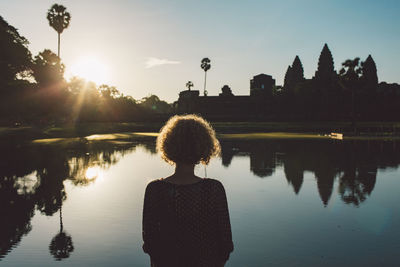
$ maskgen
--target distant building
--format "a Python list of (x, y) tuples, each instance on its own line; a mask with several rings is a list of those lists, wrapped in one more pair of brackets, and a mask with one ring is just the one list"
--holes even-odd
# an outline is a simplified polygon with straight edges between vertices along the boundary
[(275, 79), (272, 78), (272, 76), (264, 74), (260, 74), (255, 76), (250, 81), (250, 94), (251, 96), (258, 95), (272, 95), (272, 91), (274, 86), (275, 86)]
[(242, 95), (237, 96), (233, 94), (231, 89), (228, 85), (224, 85), (219, 96), (200, 96), (199, 91), (197, 90), (187, 90), (179, 92), (179, 98), (175, 106), (176, 112), (179, 114), (192, 113), (199, 114), (210, 120), (256, 120), (264, 118), (269, 114), (270, 104), (273, 88), (275, 85), (275, 80), (269, 75), (263, 74), (259, 74), (250, 81), (250, 95)]
[(234, 96), (232, 92), (230, 87), (228, 85), (224, 85), (221, 90), (222, 92), (218, 95), (220, 96), (229, 97)]
[(197, 90), (184, 90), (186, 91), (182, 91), (179, 93), (179, 97), (177, 105), (178, 113), (196, 113), (197, 105), (194, 103), (196, 103), (198, 98), (199, 98), (199, 91)]

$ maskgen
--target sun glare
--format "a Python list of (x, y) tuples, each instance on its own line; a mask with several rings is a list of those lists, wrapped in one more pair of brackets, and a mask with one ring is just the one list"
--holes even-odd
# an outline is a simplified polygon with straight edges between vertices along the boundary
[(94, 57), (84, 57), (79, 59), (71, 65), (70, 69), (67, 68), (67, 76), (70, 78), (76, 76), (86, 79), (88, 81), (92, 81), (99, 85), (109, 83), (109, 70), (107, 66), (102, 62), (98, 59)]
[(91, 180), (93, 180), (98, 179), (102, 177), (102, 172), (100, 168), (98, 167), (89, 167), (86, 171), (85, 175), (86, 179)]

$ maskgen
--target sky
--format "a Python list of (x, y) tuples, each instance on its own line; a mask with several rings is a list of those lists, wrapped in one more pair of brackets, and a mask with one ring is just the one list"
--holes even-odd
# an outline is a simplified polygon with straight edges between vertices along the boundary
[(201, 58), (207, 57), (211, 59), (211, 68), (207, 73), (207, 90), (210, 95), (218, 95), (223, 85), (228, 84), (235, 95), (249, 95), (250, 78), (261, 73), (272, 75), (278, 85), (282, 85), (286, 70), (297, 54), (303, 63), (305, 78), (312, 78), (317, 68), (318, 58), (324, 43), (328, 44), (333, 56), (336, 70), (340, 69), (342, 62), (349, 58), (360, 57), (363, 61), (370, 53), (377, 64), (379, 81), (400, 83), (400, 70), (398, 64), (400, 60), (400, 1), (349, 0), (303, 0), (224, 1), (206, 0), (199, 1), (133, 0), (60, 0), (56, 2), (45, 0), (0, 0), (0, 15), (10, 24), (18, 29), (20, 34), (30, 40), (29, 48), (34, 55), (47, 48), (57, 53), (57, 34), (48, 24), (46, 17), (47, 10), (55, 3), (64, 5), (71, 14), (71, 23), (61, 36), (61, 58), (67, 68), (66, 74), (72, 75), (71, 70), (85, 75), (83, 68), (90, 68), (98, 72), (97, 77), (103, 82), (116, 87), (123, 93), (138, 99), (154, 94), (169, 102), (176, 101), (180, 91), (185, 90), (185, 83), (190, 80), (195, 84), (193, 89), (203, 91), (204, 72), (200, 67)]

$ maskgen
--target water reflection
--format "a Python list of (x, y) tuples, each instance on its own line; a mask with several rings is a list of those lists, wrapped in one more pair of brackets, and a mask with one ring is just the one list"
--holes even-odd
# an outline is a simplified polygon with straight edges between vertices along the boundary
[(319, 194), (323, 204), (327, 205), (331, 197), (335, 180), (339, 179), (338, 193), (345, 203), (357, 206), (368, 198), (375, 186), (378, 168), (383, 169), (391, 167), (398, 167), (400, 160), (400, 147), (396, 141), (352, 141), (318, 140), (248, 140), (236, 141), (222, 141), (222, 164), (228, 168), (234, 156), (248, 156), (250, 160), (250, 169), (253, 174), (261, 178), (272, 176), (278, 166), (283, 168), (287, 180), (296, 195), (300, 192), (303, 183), (305, 171), (314, 173)]
[(55, 260), (59, 261), (61, 260), (69, 257), (71, 253), (74, 249), (72, 238), (64, 229), (63, 227), (62, 216), (62, 201), (60, 207), (59, 211), (60, 215), (59, 217), (60, 221), (60, 228), (59, 233), (56, 234), (52, 239), (49, 246), (50, 253), (54, 258)]
[[(87, 186), (101, 178), (103, 172), (127, 154), (133, 153), (138, 146), (144, 148), (147, 153), (155, 154), (154, 140), (130, 143), (126, 142), (81, 142), (65, 145), (22, 145), (0, 144), (0, 212), (2, 220), (0, 220), (0, 260), (19, 244), (23, 236), (27, 235), (32, 229), (31, 220), (36, 211), (47, 216), (54, 216), (58, 211), (60, 215), (60, 230), (49, 242), (49, 251), (56, 261), (68, 258), (75, 249), (71, 235), (64, 229), (62, 218), (62, 205), (68, 196), (63, 183), (67, 180), (76, 186)], [(247, 157), (250, 161), (250, 172), (256, 176), (264, 179), (273, 175), (277, 169), (282, 169), (288, 183), (296, 195), (301, 191), (304, 179), (306, 173), (313, 173), (322, 204), (327, 206), (332, 195), (338, 193), (342, 202), (355, 206), (361, 205), (373, 192), (376, 182), (378, 172), (386, 168), (397, 168), (400, 163), (400, 147), (398, 142), (376, 141), (351, 141), (341, 142), (330, 140), (225, 140), (220, 142), (222, 147), (222, 165), (228, 169), (234, 157)]]
[(74, 248), (71, 236), (63, 229), (62, 216), (62, 204), (67, 198), (64, 181), (68, 180), (77, 186), (85, 186), (93, 182), (101, 176), (101, 172), (119, 161), (126, 153), (130, 153), (137, 147), (138, 143), (109, 143), (105, 142), (95, 143), (80, 142), (75, 144), (63, 145), (24, 145), (0, 144), (1, 149), (0, 158), (0, 207), (1, 217), (6, 219), (0, 220), (0, 260), (17, 246), (23, 236), (28, 234), (32, 230), (31, 221), (36, 209), (46, 216), (51, 216), (60, 211), (60, 230), (51, 241), (49, 247), (50, 252), (57, 261), (68, 257)]

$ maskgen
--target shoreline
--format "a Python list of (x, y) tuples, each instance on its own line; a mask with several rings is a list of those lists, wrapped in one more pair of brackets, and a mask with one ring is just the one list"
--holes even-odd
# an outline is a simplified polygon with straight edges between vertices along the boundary
[[(394, 140), (400, 139), (400, 122), (361, 122), (357, 123), (357, 132), (355, 133), (349, 122), (213, 122), (212, 125), (216, 131), (218, 138), (225, 139), (261, 139), (284, 138), (292, 138), (303, 139), (308, 138), (328, 139), (332, 138), (331, 133), (339, 133), (343, 134), (343, 139), (348, 140), (360, 140), (364, 139), (369, 140), (373, 139)], [(122, 140), (149, 137), (154, 138), (164, 124), (161, 122), (152, 122), (150, 123), (86, 123), (75, 126), (71, 125), (47, 127), (40, 128), (31, 126), (13, 127), (0, 127), (0, 141), (30, 141), (42, 139), (80, 139), (84, 138), (89, 141), (108, 140)]]

